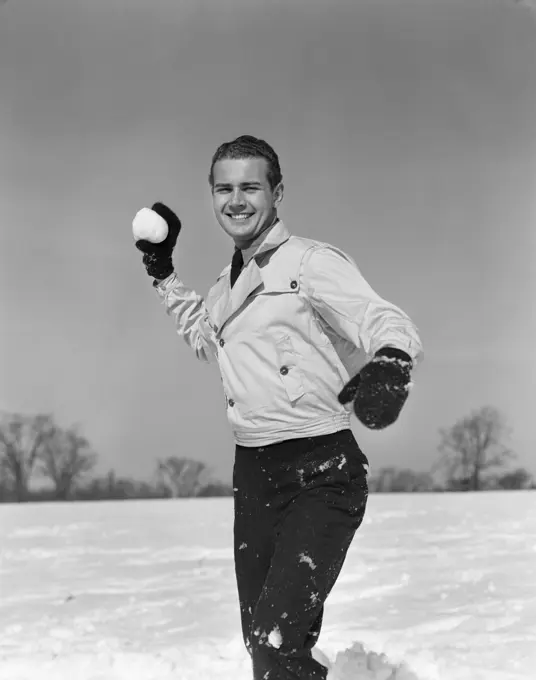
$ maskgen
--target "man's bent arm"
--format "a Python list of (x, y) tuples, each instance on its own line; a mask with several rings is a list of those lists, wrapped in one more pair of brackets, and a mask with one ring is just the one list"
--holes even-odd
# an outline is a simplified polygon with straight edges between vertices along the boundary
[(417, 328), (405, 312), (378, 295), (367, 282), (352, 259), (337, 248), (327, 246), (312, 249), (305, 256), (302, 269), (302, 282), (313, 306), (323, 319), (340, 335), (365, 352), (370, 360), (379, 349), (386, 347), (394, 347), (407, 353), (413, 361), (414, 366), (423, 359), (423, 350)]
[(213, 329), (210, 324), (210, 318), (205, 306), (204, 299), (181, 282), (175, 272), (165, 279), (155, 282), (155, 290), (165, 306), (166, 313), (174, 319), (177, 334), (193, 349), (197, 358), (201, 361), (209, 363), (215, 360), (217, 352)]

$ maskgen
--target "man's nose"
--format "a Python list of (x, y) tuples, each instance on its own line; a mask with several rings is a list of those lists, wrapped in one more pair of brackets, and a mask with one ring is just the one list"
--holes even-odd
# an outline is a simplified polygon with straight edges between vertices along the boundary
[(234, 189), (229, 201), (230, 205), (233, 210), (237, 210), (244, 207), (245, 203), (243, 192), (238, 188)]

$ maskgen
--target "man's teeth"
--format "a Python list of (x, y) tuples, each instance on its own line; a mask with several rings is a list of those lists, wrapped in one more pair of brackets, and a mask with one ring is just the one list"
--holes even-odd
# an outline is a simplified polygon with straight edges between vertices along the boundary
[(231, 215), (231, 218), (235, 220), (242, 220), (247, 219), (252, 215), (248, 214), (238, 214), (234, 215)]

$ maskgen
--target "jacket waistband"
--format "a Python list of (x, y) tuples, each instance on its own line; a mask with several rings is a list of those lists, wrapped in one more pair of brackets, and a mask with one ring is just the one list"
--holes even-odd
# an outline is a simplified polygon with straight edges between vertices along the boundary
[(253, 430), (249, 431), (245, 430), (237, 431), (233, 432), (235, 444), (247, 447), (260, 447), (265, 446), (285, 440), (330, 434), (350, 427), (350, 413), (346, 412), (341, 414), (336, 414), (325, 419), (305, 422), (302, 426), (294, 426), (287, 429), (282, 427), (275, 430), (265, 431)]

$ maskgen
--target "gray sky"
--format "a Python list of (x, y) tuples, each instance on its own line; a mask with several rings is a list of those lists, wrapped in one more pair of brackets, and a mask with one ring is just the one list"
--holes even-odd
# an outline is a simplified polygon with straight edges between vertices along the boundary
[(281, 215), (293, 233), (330, 242), (351, 254), (374, 289), (412, 316), (422, 335), (426, 359), (416, 375), (416, 387), (398, 423), (382, 433), (370, 433), (354, 422), (353, 430), (374, 467), (389, 464), (426, 469), (435, 457), (439, 430), (486, 403), (501, 408), (513, 429), (512, 443), (520, 462), (536, 473), (536, 431), (533, 424), (536, 387), (535, 338), (536, 172), (536, 22), (530, 10), (509, 0), (174, 0), (11, 0), (0, 9), (0, 409), (27, 412), (52, 411), (63, 426), (79, 423), (101, 457), (99, 469), (146, 478), (153, 472), (156, 457), (182, 454), (208, 461), (222, 478), (229, 480), (234, 452), (217, 367), (198, 364), (160, 305), (131, 240), (131, 221), (138, 208), (162, 199), (178, 212), (184, 225), (174, 260), (181, 278), (204, 295), (232, 255), (232, 244), (214, 220), (206, 178), (212, 153), (220, 143), (247, 132), (267, 139), (280, 154), (286, 190)]

